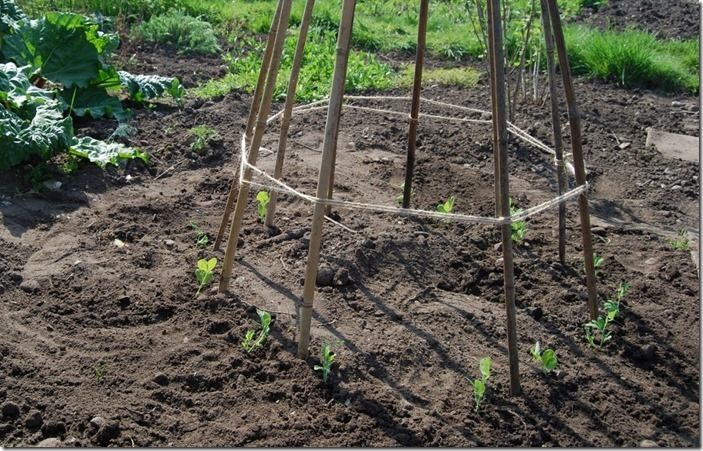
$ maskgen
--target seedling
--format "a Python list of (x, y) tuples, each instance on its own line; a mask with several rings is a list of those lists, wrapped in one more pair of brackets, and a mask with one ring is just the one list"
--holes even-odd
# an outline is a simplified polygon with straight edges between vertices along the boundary
[[(526, 222), (523, 220), (511, 223), (511, 238), (513, 242), (519, 245), (523, 243), (526, 235)], [(513, 215), (517, 214), (522, 213), (522, 209), (518, 208), (516, 204), (514, 204), (511, 198), (509, 198), (510, 214)]]
[(99, 381), (105, 376), (106, 372), (105, 366), (99, 365), (95, 367), (94, 366), (93, 370), (95, 378)]
[(263, 222), (266, 217), (267, 207), (270, 200), (270, 197), (267, 191), (259, 191), (257, 194), (256, 199), (258, 202), (258, 213), (259, 219)]
[(455, 204), (455, 200), (456, 200), (455, 196), (449, 196), (446, 201), (437, 205), (437, 211), (444, 214), (448, 214), (452, 213)]
[(253, 330), (247, 330), (242, 345), (246, 352), (250, 353), (254, 350), (260, 348), (265, 343), (270, 331), (270, 326), (272, 319), (270, 313), (264, 310), (257, 309), (257, 313), (259, 317), (260, 325), (261, 329), (255, 339), (256, 332)]
[(335, 359), (336, 354), (331, 351), (331, 343), (325, 343), (322, 348), (321, 358), (320, 359), (321, 365), (315, 365), (314, 368), (315, 371), (322, 371), (323, 383), (327, 383), (329, 375), (331, 371), (331, 367)]
[(199, 285), (196, 293), (196, 297), (200, 294), (201, 290), (206, 286), (213, 280), (214, 276), (213, 271), (217, 264), (217, 258), (214, 257), (208, 260), (204, 259), (198, 260), (196, 269), (195, 274), (197, 281)]
[(189, 134), (194, 137), (194, 141), (191, 144), (190, 149), (197, 153), (201, 153), (209, 146), (211, 142), (222, 139), (216, 129), (206, 125), (198, 125), (188, 130)]
[(595, 346), (596, 334), (599, 339), (598, 347), (601, 348), (612, 339), (612, 332), (608, 330), (609, 325), (619, 316), (621, 303), (624, 297), (630, 288), (628, 282), (621, 282), (616, 292), (615, 300), (608, 299), (604, 304), (605, 316), (599, 316), (596, 320), (592, 320), (585, 325), (585, 338), (591, 346)]
[(492, 361), (490, 357), (483, 357), (480, 362), (479, 367), (481, 374), (481, 379), (477, 379), (473, 380), (466, 378), (472, 386), (473, 390), (475, 405), (475, 411), (478, 412), (482, 401), (485, 395), (487, 381), (490, 376)]
[(593, 260), (594, 272), (596, 276), (600, 273), (600, 269), (604, 266), (605, 261), (604, 258), (595, 253), (593, 255)]
[(557, 368), (558, 362), (555, 351), (550, 349), (541, 350), (539, 341), (536, 341), (535, 346), (530, 350), (533, 359), (542, 365), (542, 369), (546, 375)]
[(209, 237), (208, 236), (195, 222), (191, 222), (191, 226), (194, 230), (196, 233), (196, 245), (200, 247), (204, 247), (208, 245), (209, 241)]
[(690, 251), (690, 246), (688, 238), (686, 235), (686, 229), (681, 229), (678, 234), (678, 238), (671, 238), (667, 240), (673, 249), (679, 251)]
[[(401, 194), (395, 198), (398, 204), (403, 204), (405, 183), (402, 183), (399, 187)], [(411, 198), (415, 197), (415, 187), (411, 188), (411, 195), (410, 193)]]
[(629, 291), (630, 285), (626, 282), (620, 282), (616, 294), (615, 300), (608, 299), (604, 304), (604, 309), (606, 313), (607, 319), (611, 322), (619, 315), (620, 311), (620, 306), (621, 302), (625, 295)]

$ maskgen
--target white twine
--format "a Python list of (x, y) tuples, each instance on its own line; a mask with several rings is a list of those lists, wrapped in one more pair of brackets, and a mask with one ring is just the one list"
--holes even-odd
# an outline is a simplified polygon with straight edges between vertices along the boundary
[[(291, 194), (314, 204), (320, 204), (334, 206), (340, 208), (364, 210), (408, 216), (426, 217), (466, 223), (478, 223), (494, 225), (510, 224), (522, 220), (565, 202), (587, 191), (588, 183), (577, 187), (557, 197), (506, 217), (487, 217), (454, 213), (443, 213), (432, 211), (402, 208), (391, 206), (333, 199), (320, 198), (303, 193), (270, 175), (261, 169), (247, 162), (249, 154), (246, 144), (246, 139), (244, 134), (241, 139), (242, 153), (240, 168), (240, 184), (246, 184), (276, 191), (282, 193)], [(245, 169), (254, 172), (274, 185), (249, 180), (245, 175)]]

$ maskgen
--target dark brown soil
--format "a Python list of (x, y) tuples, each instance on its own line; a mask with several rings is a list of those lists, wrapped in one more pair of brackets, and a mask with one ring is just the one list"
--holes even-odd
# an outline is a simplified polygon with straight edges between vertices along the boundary
[(580, 12), (578, 20), (604, 29), (613, 28), (620, 30), (633, 26), (650, 32), (661, 38), (672, 39), (683, 39), (698, 38), (700, 30), (700, 2), (692, 0), (670, 0), (665, 2), (658, 0), (606, 0), (604, 4), (585, 8)]
[[(0, 354), (0, 443), (5, 446), (32, 445), (53, 436), (68, 446), (637, 446), (645, 439), (662, 446), (699, 447), (699, 280), (691, 252), (674, 250), (667, 240), (685, 230), (697, 255), (698, 241), (699, 164), (667, 159), (645, 145), (646, 127), (697, 136), (697, 100), (580, 81), (575, 84), (582, 115), (596, 252), (606, 260), (597, 283), (601, 301), (612, 297), (620, 281), (631, 283), (611, 343), (602, 350), (590, 348), (582, 333), (587, 318), (577, 208), (569, 203), (567, 262), (558, 263), (554, 210), (528, 219), (526, 244), (515, 247), (518, 333), (523, 394), (510, 397), (498, 229), (348, 210), (337, 210), (340, 222), (355, 232), (325, 223), (321, 264), (334, 274), (333, 285), (317, 288), (310, 359), (296, 359), (296, 310), (301, 298), (312, 208), (308, 203), (283, 195), (275, 222), (282, 231), (303, 229), (304, 237), (271, 243), (258, 220), (253, 198), (247, 210), (230, 292), (224, 296), (209, 290), (196, 298), (195, 265), (197, 260), (223, 254), (196, 246), (191, 220), (215, 237), (233, 173), (238, 167), (238, 144), (251, 98), (236, 93), (214, 102), (191, 102), (184, 108), (135, 109), (136, 133), (125, 141), (149, 151), (153, 160), (147, 168), (137, 162), (104, 172), (89, 167), (61, 180), (60, 190), (17, 195), (21, 182), (11, 174), (0, 179), (0, 313), (3, 325)], [(458, 212), (492, 216), (494, 192), (490, 128), (423, 120), (420, 127), (414, 206), (430, 210), (449, 195), (456, 195)], [(348, 110), (343, 116), (335, 187), (339, 198), (394, 205), (404, 169), (405, 123), (393, 116)], [(285, 180), (302, 191), (315, 192), (325, 112), (296, 117), (291, 130)], [(510, 160), (511, 196), (524, 208), (554, 197), (554, 174), (549, 157), (512, 139)], [(485, 83), (474, 89), (427, 87), (425, 97), (488, 110), (488, 89)], [(545, 142), (551, 142), (548, 108), (524, 102), (515, 123)], [(260, 350), (248, 355), (240, 346), (246, 330), (257, 326), (255, 306), (273, 312), (272, 336)], [(488, 355), (495, 362), (484, 405), (475, 413), (468, 378), (478, 377), (478, 361)], [(558, 352), (559, 374), (544, 375), (528, 354), (536, 339)], [(222, 137), (201, 153), (192, 152), (187, 130), (198, 123), (215, 127)], [(313, 369), (324, 342), (332, 342), (337, 357), (328, 386)], [(82, 124), (79, 132), (108, 136), (114, 124), (108, 121)], [(161, 74), (171, 55), (155, 53), (154, 65)], [(276, 156), (264, 150), (258, 163), (269, 171)], [(265, 137), (265, 147), (276, 149), (275, 129)], [(402, 102), (367, 105), (408, 109)], [(448, 114), (452, 111), (428, 108), (428, 112)]]

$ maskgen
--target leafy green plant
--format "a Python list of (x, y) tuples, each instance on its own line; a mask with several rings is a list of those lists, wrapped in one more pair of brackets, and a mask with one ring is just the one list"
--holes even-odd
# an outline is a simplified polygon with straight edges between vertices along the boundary
[(677, 238), (670, 238), (667, 240), (670, 245), (674, 250), (681, 251), (690, 251), (690, 245), (688, 237), (686, 235), (686, 231), (687, 230), (683, 229), (679, 231)]
[(191, 144), (190, 149), (197, 153), (202, 153), (205, 148), (213, 141), (220, 139), (220, 136), (217, 130), (212, 127), (202, 124), (204, 125), (198, 125), (188, 130), (189, 134), (194, 137), (194, 141)]
[(437, 205), (437, 211), (444, 214), (448, 214), (452, 213), (455, 204), (455, 200), (456, 200), (455, 196), (449, 196), (446, 201)]
[(213, 280), (214, 276), (213, 272), (217, 264), (217, 258), (214, 257), (208, 260), (206, 259), (200, 259), (197, 263), (197, 267), (195, 271), (195, 275), (198, 283), (198, 288), (196, 293), (196, 297), (200, 294), (201, 290), (206, 286)]
[(180, 10), (173, 10), (167, 13), (151, 17), (148, 21), (144, 22), (137, 27), (134, 33), (136, 37), (145, 41), (176, 46), (179, 53), (190, 54), (217, 54), (220, 50), (216, 36), (211, 24), (199, 18), (193, 17)]
[[(511, 223), (511, 238), (513, 242), (519, 245), (523, 243), (527, 232), (526, 224), (527, 223), (523, 220)], [(522, 209), (518, 208), (516, 204), (514, 204), (512, 198), (509, 198), (509, 202), (510, 214), (514, 215), (522, 213)]]
[(142, 101), (168, 93), (178, 99), (183, 95), (183, 89), (177, 79), (164, 77), (133, 75), (123, 71), (118, 71), (105, 61), (120, 43), (117, 34), (103, 33), (95, 20), (77, 14), (50, 12), (33, 21), (11, 0), (2, 0), (2, 13), (0, 17), (0, 152), (0, 171), (14, 167), (33, 158), (44, 160), (59, 152), (67, 152), (76, 157), (87, 159), (101, 167), (134, 158), (148, 162), (147, 154), (117, 143), (105, 142), (88, 137), (78, 138), (74, 136), (72, 117), (112, 117), (123, 123), (131, 114), (114, 94), (125, 89), (133, 100)]
[(472, 386), (473, 390), (475, 405), (475, 411), (478, 412), (486, 391), (486, 384), (490, 376), (491, 371), (492, 359), (489, 357), (485, 357), (480, 360), (479, 367), (482, 378), (473, 380), (466, 378)]
[(631, 286), (626, 282), (621, 282), (616, 292), (615, 300), (608, 299), (604, 304), (605, 315), (599, 315), (596, 320), (592, 320), (584, 325), (585, 331), (585, 337), (588, 343), (595, 348), (596, 345), (596, 339), (598, 339), (598, 348), (603, 348), (612, 338), (612, 333), (609, 329), (610, 324), (620, 315), (622, 300), (629, 290)]
[(93, 368), (93, 374), (95, 378), (95, 379), (99, 381), (103, 379), (106, 374), (106, 368), (102, 365), (98, 365)]
[(320, 361), (321, 365), (315, 365), (313, 370), (322, 372), (323, 383), (327, 384), (331, 368), (336, 356), (336, 354), (332, 352), (330, 343), (325, 343), (322, 348), (321, 356)]
[(258, 203), (257, 210), (258, 216), (261, 221), (264, 221), (266, 217), (268, 202), (269, 204), (270, 198), (268, 192), (264, 191), (259, 191), (256, 196), (256, 199)]
[(541, 349), (539, 341), (536, 341), (535, 345), (531, 349), (530, 353), (533, 358), (536, 362), (540, 363), (545, 374), (547, 374), (557, 369), (558, 362), (556, 352), (552, 349), (547, 349), (543, 350)]
[(593, 253), (593, 262), (594, 272), (596, 276), (600, 274), (601, 270), (605, 263), (605, 262), (604, 258), (600, 256), (596, 253)]
[(270, 331), (270, 326), (272, 319), (270, 313), (261, 309), (257, 309), (257, 314), (259, 318), (260, 326), (260, 330), (257, 337), (255, 330), (247, 330), (243, 342), (242, 340), (242, 345), (246, 352), (250, 353), (254, 350), (260, 348), (265, 343)]
[(209, 237), (206, 232), (203, 231), (195, 222), (191, 222), (190, 224), (196, 234), (196, 245), (199, 247), (204, 247), (208, 245), (209, 241)]

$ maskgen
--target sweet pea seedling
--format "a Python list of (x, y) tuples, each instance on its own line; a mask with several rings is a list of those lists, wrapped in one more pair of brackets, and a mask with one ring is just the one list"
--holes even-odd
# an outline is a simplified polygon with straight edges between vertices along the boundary
[(217, 264), (217, 258), (213, 258), (209, 259), (210, 260), (202, 259), (198, 260), (197, 267), (195, 271), (195, 275), (199, 285), (196, 293), (196, 297), (200, 294), (201, 290), (211, 282), (214, 276), (213, 271)]
[(327, 384), (329, 374), (331, 371), (331, 367), (335, 359), (336, 354), (331, 351), (331, 343), (325, 343), (322, 348), (321, 359), (320, 358), (321, 365), (315, 365), (314, 368), (315, 371), (322, 371), (323, 383)]
[(264, 191), (259, 191), (256, 196), (256, 200), (258, 201), (258, 205), (257, 209), (259, 218), (262, 221), (264, 221), (266, 217), (267, 206), (269, 202), (270, 198), (268, 192)]
[(254, 350), (262, 346), (268, 337), (270, 330), (270, 326), (272, 319), (270, 313), (261, 309), (257, 309), (257, 313), (259, 317), (260, 325), (261, 329), (256, 339), (255, 338), (255, 330), (248, 330), (245, 335), (242, 345), (246, 352), (250, 353)]
[(191, 226), (196, 233), (196, 245), (200, 247), (206, 247), (209, 242), (209, 238), (208, 236), (195, 222), (191, 222)]
[(478, 412), (482, 401), (485, 395), (487, 381), (490, 376), (492, 361), (490, 357), (483, 357), (480, 362), (479, 367), (481, 374), (481, 379), (477, 379), (473, 380), (466, 378), (472, 386), (473, 390), (475, 405), (475, 411)]
[(531, 354), (534, 360), (540, 363), (545, 374), (547, 374), (552, 371), (556, 370), (557, 365), (558, 363), (555, 351), (550, 349), (541, 350), (539, 341), (537, 341), (531, 350)]
[(444, 202), (437, 205), (437, 211), (444, 214), (448, 214), (452, 213), (455, 204), (455, 200), (456, 200), (455, 196), (449, 196), (447, 200)]
[[(526, 222), (523, 220), (511, 223), (511, 238), (513, 242), (519, 245), (523, 243), (526, 235)], [(514, 204), (511, 198), (509, 198), (510, 214), (513, 215), (521, 213), (522, 209), (518, 208), (516, 204)]]

